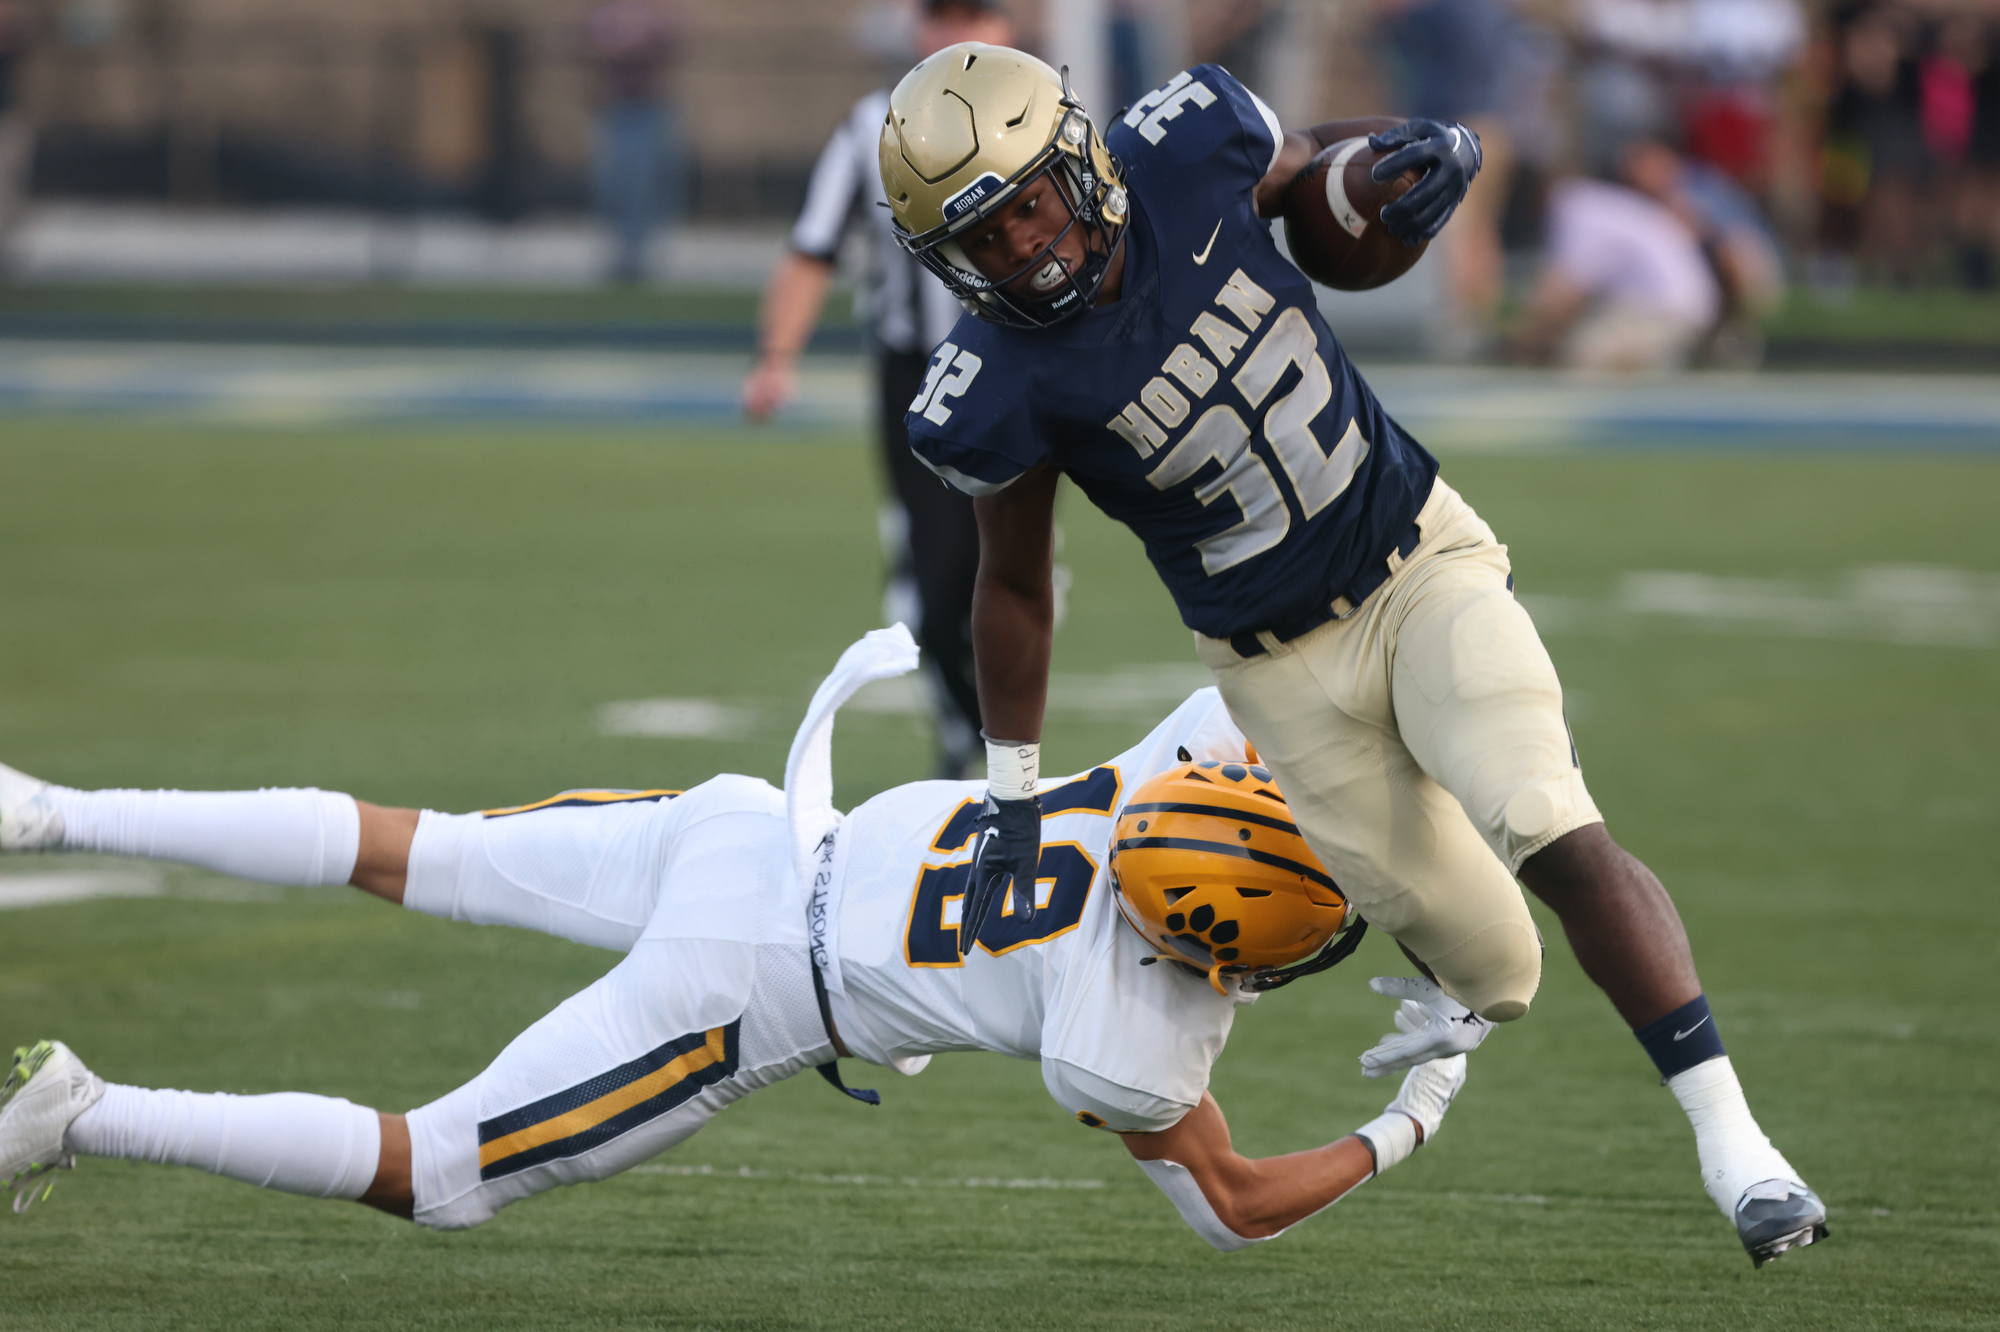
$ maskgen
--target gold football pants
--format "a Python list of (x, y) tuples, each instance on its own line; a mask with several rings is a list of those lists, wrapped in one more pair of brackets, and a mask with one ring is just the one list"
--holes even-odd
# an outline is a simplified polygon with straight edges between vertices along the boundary
[(1505, 1021), (1523, 1016), (1539, 984), (1542, 945), (1513, 874), (1527, 858), (1570, 830), (1602, 820), (1583, 783), (1563, 713), (1560, 682), (1531, 621), (1512, 596), (1506, 548), (1454, 490), (1438, 480), (1418, 518), (1420, 542), (1380, 588), (1352, 613), (1288, 642), (1260, 634), (1266, 652), (1243, 658), (1225, 641), (1197, 635), (1197, 646), (1235, 720), (1275, 775), (1309, 844), (1370, 924), (1386, 930), (1428, 966), (1448, 993), (1490, 1020)]

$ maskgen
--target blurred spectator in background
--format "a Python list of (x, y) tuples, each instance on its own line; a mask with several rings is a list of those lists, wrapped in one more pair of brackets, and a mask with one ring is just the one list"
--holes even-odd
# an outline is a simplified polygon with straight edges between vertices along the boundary
[(1665, 203), (1629, 186), (1583, 176), (1557, 182), (1549, 196), (1545, 265), (1508, 347), (1514, 360), (1599, 371), (1658, 372), (1684, 367), (1723, 314), (1723, 294), (1695, 231)]
[(1991, 21), (1980, 28), (1985, 59), (1975, 81), (1973, 119), (1964, 168), (1959, 228), (1970, 249), (1976, 249), (1979, 255), (1965, 269), (1970, 285), (1991, 290), (2000, 276), (2000, 212), (2000, 35)]
[(629, 284), (644, 277), (646, 246), (655, 226), (671, 225), (678, 217), (682, 169), (680, 116), (670, 84), (682, 37), (678, 14), (650, 0), (611, 0), (592, 11), (585, 23), (585, 40), (599, 80), (592, 167), (595, 201), (615, 240), (611, 279)]
[[(970, 633), (971, 598), (980, 549), (970, 499), (942, 482), (911, 453), (902, 419), (922, 384), (931, 349), (947, 335), (963, 310), (945, 287), (897, 246), (882, 191), (878, 160), (881, 127), (888, 111), (887, 88), (864, 96), (835, 131), (814, 168), (806, 203), (792, 231), (789, 252), (768, 280), (760, 318), (759, 357), (743, 387), (743, 409), (752, 420), (765, 420), (795, 394), (798, 357), (811, 338), (835, 272), (841, 242), (852, 226), (866, 229), (869, 263), (856, 303), (873, 344), (882, 463), (893, 499), (882, 514), (883, 544), (891, 566), (885, 613), (889, 619), (914, 621), (934, 702), (941, 777), (961, 778), (983, 751)], [(1011, 46), (1015, 34), (1005, 14), (993, 0), (923, 0), (916, 29), (918, 59), (965, 40)]]
[(1782, 255), (1756, 203), (1738, 182), (1710, 163), (1684, 157), (1659, 139), (1638, 139), (1626, 147), (1620, 161), (1621, 181), (1666, 208), (1692, 233), (1717, 285), (1718, 307), (1714, 321), (1693, 349), (1694, 359), (1701, 364), (1740, 369), (1754, 368), (1761, 361), (1763, 341), (1759, 321), (1782, 301), (1785, 288)]
[(1822, 158), (1820, 256), (1815, 266), (1815, 283), (1837, 294), (1854, 283), (1854, 261), (1902, 286), (1915, 283), (1927, 247), (1919, 205), (1935, 182), (1935, 164), (1924, 131), (1917, 16), (1898, 5), (1868, 3), (1838, 6), (1832, 15), (1833, 90), (1827, 108)]
[(1604, 99), (1630, 114), (1648, 101), (1647, 115), (1670, 113), (1687, 154), (1719, 168), (1760, 198), (1769, 188), (1778, 115), (1777, 84), (1781, 75), (1797, 62), (1805, 47), (1809, 28), (1799, 0), (1579, 0), (1578, 26), (1594, 56), (1578, 85), (1586, 129)]
[(1935, 45), (1921, 64), (1922, 123), (1927, 146), (1941, 168), (1958, 275), (1966, 288), (1988, 291), (1995, 285), (1995, 251), (2000, 245), (2000, 128), (2000, 68), (1996, 68), (1991, 27), (1984, 18), (1970, 13), (1948, 16), (1937, 31)]
[(26, 204), (34, 141), (32, 122), (22, 102), (20, 82), (30, 36), (31, 15), (24, 0), (0, 0), (0, 241), (4, 239), (21, 214)]
[(1157, 63), (1150, 5), (1144, 0), (1110, 0), (1107, 16), (1106, 44), (1111, 104), (1114, 108), (1128, 107), (1158, 82), (1154, 75)]
[(1380, 48), (1389, 59), (1396, 109), (1401, 114), (1469, 125), (1480, 136), (1485, 164), (1444, 234), (1454, 296), (1463, 314), (1483, 325), (1493, 316), (1503, 291), (1505, 273), (1499, 226), (1513, 172), (1512, 140), (1499, 110), (1511, 70), (1508, 55), (1516, 40), (1516, 28), (1509, 0), (1374, 0)]

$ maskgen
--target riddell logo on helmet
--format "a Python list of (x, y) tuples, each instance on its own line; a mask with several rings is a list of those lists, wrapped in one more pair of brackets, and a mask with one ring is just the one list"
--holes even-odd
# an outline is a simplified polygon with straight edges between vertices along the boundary
[(1003, 187), (1005, 183), (997, 173), (987, 172), (976, 179), (965, 189), (943, 204), (943, 214), (946, 222), (956, 221)]

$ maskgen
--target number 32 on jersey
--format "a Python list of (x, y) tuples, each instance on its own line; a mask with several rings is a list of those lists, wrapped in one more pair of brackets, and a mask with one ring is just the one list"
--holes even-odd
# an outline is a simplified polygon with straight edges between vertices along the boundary
[[(1266, 327), (1276, 299), (1238, 268), (1218, 291), (1214, 303), (1235, 316), (1241, 328), (1205, 310), (1189, 329), (1215, 360), (1189, 342), (1180, 344), (1133, 402), (1105, 426), (1132, 446), (1141, 459), (1156, 460), (1147, 480), (1163, 491), (1202, 478), (1193, 495), (1204, 508), (1226, 498), (1240, 514), (1240, 521), (1195, 542), (1207, 574), (1219, 574), (1281, 544), (1291, 527), (1291, 512), (1266, 460), (1252, 447), (1253, 431), (1233, 404), (1213, 404), (1170, 446), (1171, 437), (1233, 365), (1245, 344), (1257, 339), (1229, 381), (1253, 418), (1262, 410), (1262, 439), (1289, 479), (1302, 517), (1310, 521), (1346, 492), (1371, 447), (1354, 419), (1328, 452), (1312, 425), (1334, 398), (1334, 386), (1311, 323), (1301, 308), (1288, 306)], [(1272, 401), (1270, 396), (1291, 365), (1302, 371), (1294, 388)]]
[[(1036, 911), (1031, 920), (1022, 920), (1013, 913), (1011, 894), (996, 895), (976, 946), (994, 956), (1048, 941), (1072, 930), (1080, 921), (1099, 865), (1076, 841), (1043, 844), (1037, 871)], [(910, 966), (946, 968), (963, 966), (957, 942), (962, 910), (969, 889), (970, 860), (956, 864), (923, 866), (914, 891), (906, 939), (906, 960)], [(1042, 795), (1044, 818), (1077, 810), (1109, 815), (1116, 804), (1120, 776), (1115, 768), (1103, 767)], [(968, 847), (979, 803), (967, 799), (944, 821), (931, 845), (933, 850), (950, 853)]]
[(919, 413), (934, 424), (944, 425), (953, 413), (948, 401), (964, 394), (983, 367), (983, 358), (948, 341), (939, 346), (932, 360), (922, 387), (908, 409), (909, 413)]

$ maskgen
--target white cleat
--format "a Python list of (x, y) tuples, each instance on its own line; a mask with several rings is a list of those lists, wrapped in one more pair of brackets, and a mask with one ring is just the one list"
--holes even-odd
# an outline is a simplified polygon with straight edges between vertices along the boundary
[(1457, 1054), (1446, 1058), (1430, 1060), (1410, 1069), (1397, 1096), (1385, 1109), (1408, 1115), (1421, 1126), (1423, 1144), (1433, 1140), (1450, 1105), (1465, 1083), (1468, 1063), (1466, 1055)]
[(61, 848), (64, 836), (64, 819), (51, 794), (50, 784), (0, 763), (0, 852), (48, 851)]
[(15, 1188), (14, 1212), (23, 1213), (53, 1190), (52, 1172), (74, 1168), (74, 1154), (63, 1146), (68, 1127), (103, 1096), (105, 1085), (60, 1041), (45, 1040), (15, 1051), (13, 1065), (0, 1090), (0, 1185)]

